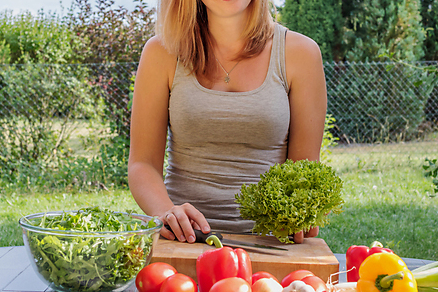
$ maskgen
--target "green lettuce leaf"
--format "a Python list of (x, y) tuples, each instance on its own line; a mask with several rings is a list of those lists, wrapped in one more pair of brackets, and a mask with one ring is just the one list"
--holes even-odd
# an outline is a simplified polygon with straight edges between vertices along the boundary
[(288, 160), (284, 163), (272, 166), (269, 170), (260, 176), (261, 180), (256, 184), (242, 185), (240, 193), (236, 194), (236, 202), (240, 204), (239, 210), (242, 218), (255, 221), (253, 232), (263, 235), (270, 234), (274, 235), (283, 243), (292, 243), (288, 236), (303, 230), (308, 230), (312, 227), (325, 225), (329, 223), (327, 214), (331, 212), (336, 214), (340, 213), (344, 202), (341, 196), (343, 181), (339, 178), (331, 167), (320, 162), (304, 160), (296, 161)]

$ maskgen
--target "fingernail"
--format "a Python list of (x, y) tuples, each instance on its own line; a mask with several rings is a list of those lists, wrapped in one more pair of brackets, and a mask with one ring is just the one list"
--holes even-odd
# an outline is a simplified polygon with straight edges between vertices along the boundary
[(190, 235), (188, 239), (189, 242), (191, 243), (195, 241), (195, 237), (192, 235)]
[(184, 236), (185, 235), (181, 235), (180, 237), (180, 241), (182, 241), (182, 242), (186, 240)]
[(210, 228), (206, 227), (204, 227), (203, 230), (203, 232), (210, 232)]

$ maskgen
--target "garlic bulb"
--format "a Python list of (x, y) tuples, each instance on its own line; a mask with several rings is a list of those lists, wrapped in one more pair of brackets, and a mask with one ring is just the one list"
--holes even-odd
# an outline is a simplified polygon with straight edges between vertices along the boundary
[(315, 292), (314, 288), (311, 286), (299, 280), (295, 280), (288, 286), (283, 289), (282, 292)]

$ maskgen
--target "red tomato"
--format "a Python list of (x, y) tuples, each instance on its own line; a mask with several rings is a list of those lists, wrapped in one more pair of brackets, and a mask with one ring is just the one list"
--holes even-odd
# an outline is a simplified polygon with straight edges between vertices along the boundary
[(286, 276), (285, 276), (281, 282), (282, 287), (286, 287), (290, 285), (293, 281), (297, 280), (301, 280), (305, 277), (310, 276), (314, 276), (314, 275), (311, 271), (305, 270), (297, 270), (290, 273)]
[(176, 269), (172, 266), (166, 263), (160, 262), (156, 262), (146, 266), (137, 274), (135, 282), (137, 288), (139, 292), (159, 292), (162, 284), (167, 278), (177, 273)]
[(325, 282), (320, 278), (316, 276), (307, 276), (300, 280), (307, 284), (311, 286), (315, 289), (315, 292), (321, 292), (328, 291), (328, 289)]
[(175, 274), (165, 279), (161, 286), (160, 291), (161, 292), (197, 292), (198, 290), (196, 282), (190, 277), (184, 274), (178, 273)]
[(231, 278), (227, 278), (220, 280), (214, 284), (211, 288), (209, 292), (252, 292), (250, 284), (246, 281), (241, 278), (237, 277), (229, 277)]
[(262, 271), (261, 271), (254, 273), (252, 276), (252, 284), (253, 284), (258, 280), (262, 278), (271, 278), (277, 281), (278, 283), (278, 279), (274, 276), (268, 272)]

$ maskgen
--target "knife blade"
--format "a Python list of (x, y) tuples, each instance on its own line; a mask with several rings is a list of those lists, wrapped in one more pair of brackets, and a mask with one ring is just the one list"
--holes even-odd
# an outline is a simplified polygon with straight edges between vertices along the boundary
[[(202, 243), (206, 243), (206, 239), (210, 236), (213, 235), (217, 236), (224, 246), (237, 247), (246, 248), (244, 247), (253, 248), (258, 248), (274, 250), (288, 251), (288, 249), (269, 245), (259, 244), (255, 243), (229, 239), (223, 238), (223, 236), (221, 233), (214, 231), (208, 232), (210, 233), (205, 234), (200, 230), (194, 229), (196, 240), (195, 238), (195, 242)], [(173, 232), (168, 224), (164, 226), (169, 230)]]

